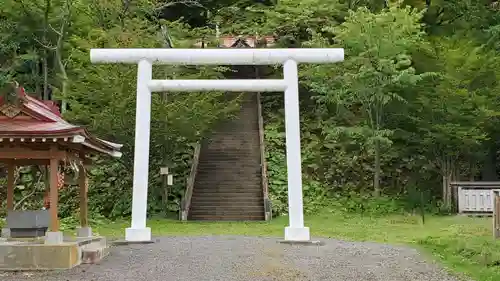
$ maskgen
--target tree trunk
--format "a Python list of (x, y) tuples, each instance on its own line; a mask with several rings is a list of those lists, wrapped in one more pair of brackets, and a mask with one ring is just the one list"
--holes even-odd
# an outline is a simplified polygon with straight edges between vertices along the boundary
[[(44, 77), (42, 98), (43, 100), (47, 100), (49, 99), (48, 94), (48, 52), (46, 48), (44, 48), (43, 55), (42, 67), (43, 69), (43, 77)], [(50, 0), (46, 0), (45, 5), (44, 22), (43, 43), (46, 44), (47, 42), (47, 38), (49, 13), (51, 8), (51, 2)]]
[[(167, 167), (171, 166), (170, 163), (169, 151), (170, 151), (168, 136), (167, 132), (168, 128), (168, 118), (166, 114), (165, 119), (165, 129), (164, 133), (163, 154), (163, 166)], [(168, 175), (162, 175), (162, 181), (163, 191), (164, 191), (162, 196), (163, 200), (163, 205), (165, 209), (165, 214), (168, 214), (168, 204), (169, 188), (167, 179)], [(174, 48), (174, 45), (168, 29), (165, 25), (160, 28), (164, 38), (164, 44), (165, 48)], [(162, 98), (162, 102), (164, 106), (168, 106), (168, 92), (163, 92), (161, 96)]]
[(44, 50), (43, 67), (43, 77), (44, 75), (43, 90), (42, 98), (43, 100), (47, 100), (49, 99), (48, 92), (48, 63), (47, 58), (48, 54), (47, 50)]
[(497, 147), (495, 139), (491, 140), (487, 143), (488, 147), (488, 153), (485, 158), (484, 166), (481, 174), (483, 182), (484, 181), (497, 181), (498, 179), (496, 172), (496, 157)]
[(374, 185), (374, 195), (378, 197), (379, 196), (381, 195), (380, 185), (381, 169), (381, 165), (380, 144), (378, 140), (376, 140), (375, 143), (375, 156)]
[(32, 73), (33, 77), (37, 77), (35, 85), (35, 91), (37, 98), (41, 99), (43, 94), (41, 91), (40, 82), (38, 78), (40, 74), (40, 61), (36, 59), (34, 67), (32, 69)]
[(475, 181), (475, 177), (478, 171), (477, 168), (476, 164), (473, 160), (469, 160), (469, 181)]
[(64, 113), (67, 109), (67, 102), (66, 100), (68, 84), (68, 77), (66, 72), (65, 67), (62, 61), (62, 55), (59, 53), (57, 58), (60, 69), (62, 81), (61, 84), (62, 101), (61, 108), (61, 113)]
[(61, 85), (62, 104), (61, 105), (61, 113), (64, 113), (67, 109), (67, 102), (66, 102), (68, 83), (68, 78), (63, 61), (63, 52), (65, 35), (66, 31), (66, 27), (70, 19), (71, 14), (69, 1), (66, 2), (67, 8), (67, 15), (62, 20), (60, 30), (58, 33), (58, 38), (55, 53), (56, 57), (56, 61), (59, 69), (61, 78), (62, 78)]
[(453, 163), (451, 157), (445, 157), (442, 162), (441, 168), (442, 178), (442, 198), (444, 206), (447, 210), (450, 210), (452, 201), (452, 197), (451, 184), (453, 176)]

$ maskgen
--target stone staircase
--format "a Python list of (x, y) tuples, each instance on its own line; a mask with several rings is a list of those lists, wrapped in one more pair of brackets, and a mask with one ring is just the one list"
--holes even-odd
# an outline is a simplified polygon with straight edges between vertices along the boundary
[(232, 221), (265, 220), (264, 195), (262, 185), (261, 158), (259, 135), (259, 127), (258, 102), (256, 93), (244, 93), (242, 99), (240, 111), (236, 119), (225, 121), (213, 134), (211, 138), (206, 140), (202, 143), (200, 155), (188, 219), (193, 220), (207, 220), (211, 221), (226, 220)]

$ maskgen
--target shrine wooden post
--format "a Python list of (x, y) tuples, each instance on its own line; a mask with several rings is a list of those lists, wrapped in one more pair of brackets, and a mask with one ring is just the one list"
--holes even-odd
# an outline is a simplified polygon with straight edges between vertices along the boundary
[(494, 196), (493, 203), (493, 226), (492, 224), (493, 230), (492, 228), (493, 233), (493, 237), (496, 239), (500, 238), (500, 191), (496, 190), (493, 191)]
[(8, 171), (7, 180), (7, 210), (13, 210), (14, 204), (14, 195), (15, 175), (15, 166), (11, 161), (7, 166)]
[(80, 207), (80, 226), (77, 230), (77, 237), (92, 237), (92, 231), (88, 223), (88, 180), (84, 165), (86, 158), (84, 153), (80, 153), (81, 164), (79, 168), (79, 174), (78, 179), (79, 185)]
[(58, 179), (59, 173), (58, 169), (60, 160), (62, 160), (59, 149), (57, 143), (53, 143), (55, 144), (50, 145), (49, 154), (49, 189), (50, 206), (49, 210), (50, 218), (50, 231), (46, 233), (46, 243), (54, 244), (58, 244), (63, 242), (63, 234), (59, 230), (58, 207), (59, 192), (58, 183)]
[(59, 160), (57, 154), (58, 149), (56, 145), (53, 145), (51, 148), (50, 169), (49, 167), (50, 173), (50, 230), (53, 232), (59, 232), (58, 209), (58, 172)]

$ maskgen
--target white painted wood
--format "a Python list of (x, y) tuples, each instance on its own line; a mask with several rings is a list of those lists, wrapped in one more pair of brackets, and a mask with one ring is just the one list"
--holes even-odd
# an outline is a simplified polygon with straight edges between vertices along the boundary
[(74, 135), (71, 141), (73, 143), (84, 143), (85, 141), (85, 137), (80, 135), (76, 135), (75, 137)]
[(218, 91), (239, 92), (243, 91), (260, 92), (283, 92), (286, 88), (285, 80), (263, 79), (259, 80), (243, 79), (239, 80), (233, 79), (235, 80), (153, 80), (148, 83), (149, 89), (153, 92), (163, 92), (161, 91), (180, 92), (207, 91)]
[(126, 229), (125, 239), (128, 241), (147, 241), (151, 240), (151, 229), (146, 227), (147, 209), (148, 183), (149, 164), (150, 136), (151, 100), (151, 92), (147, 84), (152, 80), (152, 65), (150, 61), (142, 60), (138, 63), (137, 80), (137, 94), (136, 113), (135, 136), (134, 159), (133, 184), (132, 214), (131, 227)]
[(284, 79), (287, 85), (284, 95), (285, 105), (285, 123), (287, 173), (289, 217), (289, 226), (285, 230), (285, 240), (292, 241), (306, 241), (310, 240), (309, 228), (304, 227), (303, 208), (302, 181), (301, 163), (300, 126), (299, 99), (298, 78), (298, 67), (296, 62), (292, 60), (287, 60), (284, 65)]
[(161, 167), (160, 170), (160, 175), (168, 175), (169, 173), (169, 168), (167, 167)]
[(168, 186), (172, 186), (173, 184), (173, 176), (174, 175), (171, 174), (167, 175), (167, 184)]
[(490, 189), (469, 189), (461, 186), (458, 190), (458, 198), (459, 202), (458, 206), (459, 210), (458, 209), (459, 213), (493, 213), (494, 205), (494, 201), (493, 190), (500, 191), (500, 187), (493, 187)]
[[(290, 225), (285, 228), (285, 240), (294, 241), (310, 241), (310, 233), (309, 228), (304, 226), (303, 209), (300, 140), (300, 125), (298, 87), (298, 76), (297, 63), (330, 63), (344, 61), (344, 49), (92, 49), (90, 53), (91, 61), (95, 63), (119, 63), (138, 64), (136, 127), (135, 139), (132, 220), (131, 227), (126, 229), (126, 241), (151, 241), (151, 230), (146, 227), (147, 193), (148, 186), (151, 96), (151, 92), (166, 91), (181, 91), (185, 92), (198, 91), (244, 91), (248, 92), (285, 91), (286, 148), (288, 177), (288, 196)], [(261, 65), (284, 64), (284, 80), (152, 80), (152, 64), (172, 65), (176, 64), (193, 65)]]
[(310, 48), (296, 49), (292, 48), (286, 49), (269, 49), (265, 48), (259, 49), (170, 49), (91, 49), (90, 54), (90, 59), (92, 63), (121, 63), (136, 64), (143, 60), (148, 60), (154, 64), (177, 65), (175, 64), (188, 65), (264, 65), (283, 64), (288, 60), (293, 60), (299, 63), (332, 63), (339, 62), (344, 60), (344, 50), (337, 48), (326, 48), (322, 49), (314, 48)]

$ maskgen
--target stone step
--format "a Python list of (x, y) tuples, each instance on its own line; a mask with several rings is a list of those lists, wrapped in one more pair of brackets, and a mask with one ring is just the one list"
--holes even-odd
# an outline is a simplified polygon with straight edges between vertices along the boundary
[[(207, 204), (210, 202), (221, 202), (222, 205), (225, 202), (237, 202), (242, 205), (246, 204), (250, 204), (252, 205), (257, 204), (258, 200), (259, 200), (264, 197), (262, 196), (253, 196), (253, 199), (248, 199), (251, 198), (247, 195), (243, 196), (244, 195), (238, 196), (221, 196), (217, 194), (216, 195), (206, 194), (197, 194), (197, 196), (193, 197), (191, 201), (192, 203), (199, 204)], [(264, 204), (262, 203), (264, 202), (260, 203), (258, 204)], [(230, 198), (231, 199), (226, 199), (226, 198)]]
[(238, 167), (243, 166), (243, 167), (247, 166), (251, 166), (260, 165), (261, 161), (260, 160), (260, 151), (259, 153), (255, 153), (247, 155), (232, 155), (231, 158), (224, 156), (218, 156), (214, 154), (213, 156), (201, 156), (198, 163), (199, 165), (210, 164), (208, 165), (219, 164), (229, 164), (234, 165)]
[(234, 202), (241, 205), (249, 204), (252, 205), (258, 205), (263, 204), (263, 196), (259, 195), (259, 196), (252, 195), (248, 196), (249, 195), (243, 196), (245, 194), (240, 194), (240, 196), (235, 196), (233, 195), (229, 196), (223, 193), (217, 194), (209, 194), (207, 193), (203, 194), (199, 193), (192, 197), (191, 202), (195, 202), (199, 204), (207, 204), (211, 202), (232, 203)]
[(229, 170), (217, 171), (214, 169), (209, 170), (205, 169), (199, 171), (196, 175), (195, 180), (198, 181), (222, 182), (226, 182), (227, 180), (242, 179), (246, 181), (259, 182), (261, 177), (261, 172), (258, 172), (253, 169), (245, 171), (237, 170), (238, 169), (233, 170)]
[(224, 179), (215, 181), (208, 179), (202, 179), (198, 181), (195, 181), (195, 187), (202, 188), (209, 188), (213, 189), (222, 188), (229, 188), (236, 187), (242, 189), (250, 188), (248, 189), (254, 188), (261, 189), (260, 179), (256, 178), (252, 179), (245, 178), (240, 181), (236, 179), (232, 178), (227, 178), (225, 181)]
[(240, 154), (222, 155), (218, 152), (214, 152), (208, 155), (201, 155), (199, 160), (199, 164), (204, 164), (206, 163), (211, 164), (216, 161), (219, 161), (223, 163), (233, 163), (237, 165), (251, 165), (260, 164), (260, 151), (256, 152), (251, 152), (247, 154)]
[(259, 128), (245, 128), (237, 127), (234, 129), (238, 130), (247, 129), (242, 132), (222, 132), (212, 135), (210, 139), (204, 142), (205, 147), (218, 147), (221, 149), (234, 150), (235, 148), (231, 146), (226, 148), (220, 145), (227, 144), (240, 144), (245, 146), (243, 147), (253, 147), (254, 144), (259, 144), (259, 137), (257, 133)]
[(211, 138), (207, 140), (203, 143), (209, 146), (214, 144), (218, 144), (226, 142), (230, 142), (233, 140), (243, 143), (255, 143), (256, 139), (258, 144), (258, 135), (254, 136), (254, 132), (258, 132), (258, 128), (257, 124), (243, 124), (241, 125), (228, 127), (221, 130), (210, 136)]
[(209, 202), (204, 202), (194, 205), (191, 206), (191, 209), (202, 210), (215, 210), (215, 209), (220, 207), (221, 209), (230, 211), (232, 210), (237, 211), (242, 210), (246, 210), (250, 211), (252, 210), (257, 211), (261, 211), (262, 208), (263, 210), (263, 204), (255, 203), (256, 202), (248, 203), (250, 202), (240, 203), (236, 205), (232, 204), (232, 205), (226, 202), (222, 201), (216, 202), (218, 201), (213, 201), (217, 205), (212, 205), (211, 206)]
[[(220, 136), (226, 138), (228, 138), (234, 136), (238, 136), (246, 134), (251, 135), (249, 134), (253, 134), (253, 132), (258, 130), (258, 121), (252, 121), (254, 120), (251, 121), (243, 122), (240, 124), (225, 124), (217, 129), (211, 136), (213, 137), (216, 136)], [(246, 118), (250, 118), (254, 119), (251, 117), (243, 117)], [(218, 140), (216, 139), (210, 139), (213, 140)]]
[(206, 202), (194, 204), (192, 202), (190, 210), (206, 211), (209, 212), (209, 211), (222, 210), (246, 210), (250, 212), (260, 212), (264, 210), (264, 207), (263, 203), (233, 203), (221, 202), (214, 201), (212, 202)]
[(225, 188), (221, 188), (217, 189), (211, 188), (201, 188), (195, 189), (193, 193), (193, 197), (197, 197), (199, 195), (205, 197), (212, 195), (230, 197), (259, 197), (259, 199), (264, 192), (259, 188), (240, 188), (229, 187)]
[(259, 139), (252, 140), (250, 136), (241, 136), (240, 140), (223, 141), (216, 143), (205, 144), (204, 147), (205, 150), (201, 153), (211, 153), (228, 154), (232, 153), (243, 154), (247, 154), (258, 150), (259, 146)]
[(263, 202), (255, 201), (238, 202), (230, 201), (219, 200), (215, 198), (212, 199), (214, 200), (204, 201), (191, 201), (191, 203), (195, 202), (196, 204), (195, 205), (191, 204), (191, 208), (202, 209), (212, 208), (220, 206), (229, 210), (237, 210), (247, 208), (253, 209), (262, 207), (264, 205)]
[(260, 218), (264, 217), (264, 209), (260, 212), (250, 212), (242, 211), (238, 212), (234, 211), (235, 212), (229, 212), (221, 210), (217, 211), (211, 211), (213, 212), (204, 211), (198, 212), (194, 211), (190, 211), (190, 213), (189, 213), (191, 217), (210, 216), (219, 216), (224, 217), (222, 216), (229, 217), (253, 217), (257, 218), (260, 217)]
[(227, 213), (233, 214), (237, 214), (244, 213), (242, 214), (254, 213), (261, 214), (259, 213), (264, 212), (264, 206), (217, 206), (219, 205), (211, 206), (203, 205), (201, 206), (197, 205), (192, 207), (191, 208), (190, 212), (194, 214), (197, 213), (204, 213), (208, 214), (213, 213), (218, 213), (222, 212), (222, 214)]
[(264, 214), (260, 215), (191, 215), (189, 216), (189, 220), (202, 221), (261, 221), (265, 219), (265, 218)]
[(202, 172), (208, 172), (212, 173), (216, 172), (221, 174), (244, 173), (260, 174), (261, 169), (260, 162), (252, 163), (245, 163), (234, 161), (226, 161), (228, 162), (215, 160), (213, 161), (207, 161), (202, 163), (198, 163), (199, 171)]
[(241, 103), (241, 108), (237, 118), (219, 124), (209, 140), (203, 141), (191, 204), (189, 219), (198, 220), (227, 220), (231, 221), (250, 220), (264, 220), (264, 206), (263, 193), (261, 185), (261, 169), (259, 129), (258, 123), (257, 98), (255, 94), (243, 94), (245, 101)]
[(193, 193), (193, 197), (201, 196), (206, 197), (211, 197), (209, 196), (216, 197), (222, 196), (231, 197), (261, 197), (263, 192), (262, 190), (226, 190), (222, 191), (212, 190), (197, 190), (195, 189)]
[[(219, 202), (222, 204), (227, 204), (224, 202), (234, 202), (238, 204), (243, 205), (249, 204), (250, 205), (262, 204), (264, 203), (260, 201), (258, 201), (262, 199), (260, 198), (255, 197), (251, 199), (247, 196), (236, 197), (234, 196), (229, 197), (219, 196), (205, 196), (201, 197), (193, 197), (191, 201), (192, 203), (201, 204), (209, 204), (212, 202)], [(231, 199), (226, 199), (229, 198)]]
[(221, 165), (219, 166), (212, 166), (198, 167), (200, 168), (196, 174), (196, 178), (204, 177), (217, 178), (221, 176), (242, 175), (248, 175), (252, 177), (261, 177), (261, 170), (260, 166), (256, 167), (241, 169), (236, 168), (233, 166)]
[(195, 194), (191, 200), (191, 202), (203, 202), (216, 201), (233, 200), (236, 202), (246, 203), (251, 202), (258, 202), (265, 196), (262, 196), (262, 192), (248, 193), (234, 192), (236, 193), (220, 192), (200, 192)]
[(81, 262), (83, 264), (96, 264), (109, 254), (109, 248), (107, 247), (106, 240), (104, 239), (102, 240), (97, 242), (93, 242), (87, 245), (82, 246), (81, 249), (82, 253)]
[[(240, 156), (236, 159), (231, 159), (229, 160), (225, 159), (209, 158), (205, 158), (199, 161), (198, 165), (202, 167), (226, 167), (230, 169), (240, 169), (260, 167), (261, 162), (260, 161), (260, 154), (257, 156)], [(254, 160), (247, 160), (251, 157)]]
[(197, 173), (195, 179), (200, 179), (203, 177), (216, 180), (222, 181), (222, 178), (228, 178), (232, 177), (236, 178), (240, 178), (243, 176), (247, 176), (247, 178), (256, 179), (260, 179), (262, 173), (260, 167), (256, 167), (241, 169), (236, 168), (233, 166), (227, 166), (222, 165), (218, 166), (213, 166), (209, 167), (207, 166), (201, 168)]
[(221, 188), (217, 189), (209, 188), (198, 188), (198, 190), (195, 189), (194, 193), (193, 191), (193, 197), (196, 197), (196, 195), (204, 196), (211, 195), (224, 196), (228, 197), (231, 196), (235, 196), (242, 197), (243, 194), (247, 197), (260, 197), (263, 193), (263, 191), (259, 188), (245, 189), (247, 188)]
[(260, 165), (260, 152), (258, 153), (254, 153), (247, 155), (232, 155), (231, 157), (218, 155), (206, 156), (201, 156), (199, 160), (199, 165), (208, 164), (214, 164), (219, 163), (224, 164), (229, 163), (238, 167), (241, 166), (247, 166)]
[(225, 147), (222, 145), (226, 144), (233, 145), (241, 145), (244, 147), (252, 148), (255, 144), (259, 144), (259, 138), (257, 134), (258, 130), (257, 128), (243, 128), (237, 127), (231, 130), (245, 130), (239, 133), (235, 132), (221, 132), (217, 134), (210, 136), (213, 138), (204, 142), (205, 147), (217, 148), (230, 150), (235, 149), (235, 146), (231, 146)]
[(250, 169), (236, 169), (233, 167), (226, 167), (222, 166), (216, 167), (217, 166), (208, 167), (202, 167), (197, 173), (195, 179), (203, 177), (209, 177), (210, 179), (214, 178), (218, 178), (222, 176), (234, 176), (238, 175), (238, 177), (242, 175), (247, 175), (253, 178), (260, 178), (261, 176), (260, 168), (254, 167)]
[(221, 189), (230, 189), (235, 188), (239, 190), (244, 190), (257, 189), (262, 190), (261, 183), (260, 179), (250, 179), (244, 178), (240, 181), (233, 179), (227, 179), (226, 181), (217, 179), (217, 181), (212, 180), (208, 179), (200, 179), (199, 181), (195, 181), (195, 189), (214, 189), (212, 190)]
[(226, 196), (222, 195), (215, 197), (208, 197), (198, 196), (200, 197), (193, 196), (191, 200), (191, 202), (195, 202), (198, 204), (210, 204), (214, 202), (223, 204), (225, 203), (230, 204), (228, 203), (241, 205), (244, 204), (252, 204), (250, 205), (257, 204), (261, 205), (264, 203), (264, 199), (261, 197), (257, 197), (253, 196), (249, 197), (238, 197)]
[(194, 191), (198, 191), (221, 192), (246, 192), (263, 191), (259, 184), (255, 183), (252, 184), (248, 183), (229, 182), (221, 184), (222, 183), (212, 183), (208, 182), (204, 183), (196, 183)]

